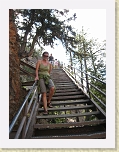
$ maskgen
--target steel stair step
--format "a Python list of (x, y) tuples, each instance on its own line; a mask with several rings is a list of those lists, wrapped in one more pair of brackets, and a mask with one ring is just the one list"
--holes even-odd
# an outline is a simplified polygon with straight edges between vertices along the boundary
[(60, 80), (54, 79), (56, 80), (52, 79), (54, 82), (54, 83), (58, 84), (65, 83), (65, 84), (72, 83), (72, 81), (68, 79), (69, 80)]
[(74, 84), (62, 84), (58, 85), (60, 84), (55, 84), (56, 87), (67, 87), (71, 86), (72, 87), (77, 85)]
[(36, 124), (35, 123), (34, 128), (40, 129), (45, 128), (43, 129), (48, 128), (53, 128), (51, 129), (55, 128), (59, 128), (64, 127), (62, 128), (67, 127), (72, 127), (76, 126), (74, 127), (78, 126), (76, 127), (81, 126), (87, 126), (94, 125), (105, 124), (106, 122), (106, 120), (105, 119), (101, 119), (99, 120), (86, 121), (80, 122), (73, 122), (63, 123), (59, 123), (55, 124), (57, 123), (47, 124)]
[(65, 75), (64, 77), (63, 75), (64, 78), (59, 78), (61, 79), (57, 78), (52, 78), (51, 76), (52, 80), (56, 83), (59, 82), (68, 83), (73, 81), (69, 78), (65, 78)]
[[(73, 92), (80, 91), (82, 90), (78, 88), (68, 88), (70, 89), (66, 89), (65, 92), (65, 93), (69, 92)], [(64, 89), (59, 90), (61, 89), (56, 89), (56, 93), (64, 92)]]
[(98, 111), (94, 111), (92, 112), (79, 113), (73, 114), (69, 114), (55, 115), (49, 115), (43, 116), (45, 115), (41, 116), (36, 116), (37, 119), (46, 119), (59, 118), (64, 118), (77, 117), (86, 116), (97, 115), (101, 113)]
[(84, 94), (80, 91), (76, 91), (74, 92), (56, 92), (53, 96), (53, 97), (60, 96), (66, 96), (69, 95), (67, 96), (77, 95)]
[(48, 136), (36, 136), (30, 138), (32, 139), (105, 139), (106, 137), (106, 132), (98, 132), (100, 133), (94, 132), (96, 133), (91, 133), (79, 135), (78, 134), (72, 135), (62, 135)]
[(64, 96), (56, 97), (52, 97), (51, 101), (58, 100), (56, 101), (60, 101), (63, 100), (61, 101), (68, 100), (72, 100), (79, 99), (83, 99), (87, 97), (84, 95), (75, 95), (73, 96)]
[(65, 90), (70, 89), (74, 89), (78, 88), (76, 85), (74, 86), (68, 86), (62, 87), (64, 86), (56, 87), (56, 90)]
[[(88, 105), (84, 106), (78, 106), (64, 107), (52, 108), (48, 108), (49, 113), (51, 111), (62, 111), (75, 110), (84, 109), (88, 109), (94, 107), (94, 105)], [(39, 108), (38, 110), (39, 112), (43, 112), (45, 110), (43, 108)]]
[(46, 138), (50, 139), (51, 137), (51, 139), (55, 138), (59, 139), (57, 138), (62, 139), (63, 137), (63, 139), (67, 138), (66, 139), (68, 138), (73, 139), (77, 138), (75, 139), (90, 139), (94, 138), (95, 139), (106, 138), (106, 134), (104, 126), (99, 124), (100, 125), (94, 126), (88, 126), (78, 127), (66, 128), (58, 129), (60, 128), (48, 129), (49, 128), (45, 129), (35, 129), (34, 137), (32, 138), (48, 139)]
[(66, 85), (75, 84), (72, 82), (68, 82), (70, 81), (64, 82), (60, 81), (62, 82), (57, 81), (59, 82), (55, 82), (55, 85)]
[[(90, 100), (88, 99), (83, 99), (85, 100), (82, 99), (80, 100), (76, 100), (70, 101), (72, 100), (68, 101), (52, 101), (52, 105), (54, 106), (63, 105), (70, 105), (83, 104), (90, 103)], [(40, 102), (40, 105), (42, 105), (42, 102)]]

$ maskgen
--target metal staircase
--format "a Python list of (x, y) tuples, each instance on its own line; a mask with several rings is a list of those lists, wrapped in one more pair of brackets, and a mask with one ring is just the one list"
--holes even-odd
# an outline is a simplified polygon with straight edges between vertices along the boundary
[[(64, 69), (53, 69), (51, 76), (54, 82), (56, 87), (56, 91), (51, 101), (52, 101), (53, 108), (48, 108), (49, 113), (50, 114), (46, 116), (42, 115), (43, 110), (42, 106), (42, 102), (40, 102), (40, 104), (36, 117), (36, 122), (34, 125), (34, 130), (33, 134), (32, 139), (40, 139), (44, 138), (49, 139), (49, 138), (53, 139), (57, 138), (58, 139), (64, 138), (63, 139), (74, 138), (78, 139), (99, 138), (106, 138), (106, 119), (104, 114), (99, 111), (95, 105), (84, 93), (68, 76), (63, 70)], [(44, 121), (45, 119), (44, 124), (43, 123), (43, 119)]]
[[(42, 98), (41, 94), (38, 102), (37, 82), (32, 81), (30, 82), (25, 82), (21, 84), (24, 86), (31, 86), (31, 88), (28, 94), (23, 103), (22, 107), (18, 112), (11, 125), (10, 126), (10, 134), (11, 134), (20, 112), (22, 111), (24, 105), (25, 109), (24, 119), (19, 126), (18, 130), (16, 131), (16, 135), (14, 138), (38, 139), (105, 139), (106, 137), (106, 114), (104, 110), (93, 100), (90, 97), (87, 93), (85, 93), (81, 86), (73, 77), (74, 76), (69, 75), (69, 71), (66, 70), (66, 68), (60, 68), (58, 69), (53, 69), (51, 73), (52, 80), (54, 81), (56, 89), (56, 91), (51, 101), (52, 102), (53, 108), (48, 108), (48, 110), (49, 114), (45, 116), (43, 114), (43, 109)], [(31, 65), (22, 61), (22, 65), (24, 64), (29, 66), (30, 67)], [(27, 72), (22, 69), (22, 74), (28, 74)], [(30, 102), (28, 102), (28, 98), (32, 93), (32, 96), (30, 100)], [(35, 69), (32, 65), (32, 69), (34, 69), (35, 71)], [(35, 74), (31, 73), (29, 74), (35, 76), (33, 75)], [(29, 107), (32, 106), (32, 108)]]

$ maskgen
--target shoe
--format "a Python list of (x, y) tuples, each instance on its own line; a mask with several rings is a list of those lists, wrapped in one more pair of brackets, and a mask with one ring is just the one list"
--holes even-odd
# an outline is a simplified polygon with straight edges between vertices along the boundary
[(48, 111), (44, 111), (43, 114), (44, 115), (48, 115)]
[(52, 104), (50, 103), (52, 102), (48, 103), (47, 102), (47, 106), (50, 108), (53, 108)]

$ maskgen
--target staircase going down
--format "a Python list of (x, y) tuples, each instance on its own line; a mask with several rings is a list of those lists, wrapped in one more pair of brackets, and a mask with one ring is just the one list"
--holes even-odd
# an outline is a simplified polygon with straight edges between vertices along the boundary
[(56, 91), (51, 101), (53, 108), (48, 108), (49, 115), (43, 115), (43, 109), (42, 100), (40, 103), (36, 116), (36, 120), (34, 125), (32, 126), (34, 127), (33, 132), (31, 139), (105, 139), (106, 137), (106, 117), (103, 112), (99, 109), (93, 101), (89, 99), (89, 97), (85, 94), (81, 88), (76, 85), (73, 81), (66, 73), (63, 69), (53, 69), (51, 75), (51, 76), (56, 88)]

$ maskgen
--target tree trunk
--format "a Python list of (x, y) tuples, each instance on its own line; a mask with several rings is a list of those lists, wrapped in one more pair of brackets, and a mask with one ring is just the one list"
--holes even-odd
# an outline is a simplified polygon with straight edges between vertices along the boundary
[(20, 104), (20, 97), (21, 93), (20, 92), (21, 88), (20, 79), (20, 60), (18, 55), (19, 43), (17, 42), (18, 40), (18, 36), (16, 27), (14, 21), (14, 12), (11, 8), (9, 11), (9, 122), (10, 124), (12, 120), (19, 108)]

